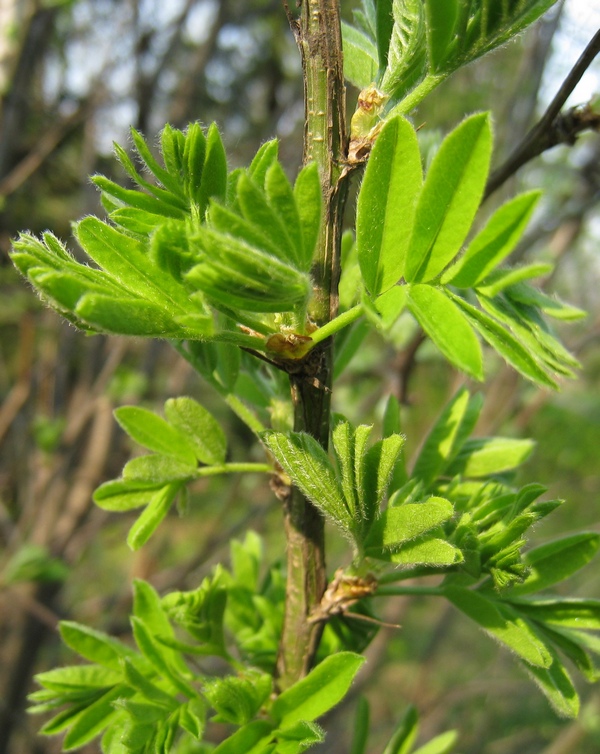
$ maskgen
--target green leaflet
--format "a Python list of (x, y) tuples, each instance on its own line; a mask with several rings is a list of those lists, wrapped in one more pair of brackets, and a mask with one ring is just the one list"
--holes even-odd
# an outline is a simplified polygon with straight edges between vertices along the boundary
[(309, 271), (311, 265), (319, 235), (323, 212), (323, 201), (319, 173), (317, 164), (313, 162), (304, 166), (297, 176), (293, 191), (299, 217), (302, 234), (302, 257), (299, 264), (299, 269), (303, 271)]
[(444, 290), (428, 285), (412, 285), (408, 292), (407, 305), (414, 317), (445, 357), (457, 368), (478, 380), (483, 380), (483, 364), (481, 347), (470, 323), (463, 313), (451, 298), (447, 296)]
[(381, 76), (380, 89), (391, 96), (395, 102), (402, 97), (425, 75), (427, 63), (427, 56), (425, 40), (426, 34), (425, 14), (422, 0), (395, 0), (392, 4), (392, 11), (394, 23), (387, 53), (387, 65)]
[[(529, 599), (520, 599), (515, 605), (518, 610), (536, 621), (561, 628), (600, 630), (600, 600), (572, 598), (540, 599)], [(511, 591), (509, 598), (513, 596)]]
[(457, 731), (452, 730), (441, 734), (432, 739), (424, 745), (415, 750), (413, 754), (449, 754), (454, 750), (458, 737)]
[(445, 586), (444, 591), (445, 596), (460, 610), (473, 620), (486, 632), (498, 640), (531, 666), (543, 668), (549, 668), (553, 662), (551, 651), (537, 635), (528, 623), (513, 609), (505, 603), (488, 597), (480, 593), (454, 586)]
[(184, 289), (158, 269), (149, 264), (142, 244), (93, 217), (88, 217), (75, 225), (75, 234), (82, 247), (93, 260), (119, 283), (135, 295), (143, 298), (173, 313), (180, 311), (185, 312), (189, 309), (188, 296)]
[(471, 398), (467, 390), (463, 387), (456, 394), (445, 408), (429, 434), (414, 465), (412, 476), (422, 480), (424, 484), (428, 486), (443, 472), (450, 461), (454, 458), (473, 429), (479, 415), (482, 405), (482, 397), (478, 395)]
[(407, 709), (385, 749), (383, 754), (410, 754), (417, 737), (419, 728), (418, 721), (418, 713), (413, 705), (409, 705)]
[[(109, 635), (86, 626), (70, 621), (61, 621), (59, 628), (61, 636), (65, 644), (82, 657), (91, 662), (96, 663), (118, 674), (118, 680), (122, 678), (123, 668), (122, 661), (126, 658), (133, 662), (137, 662), (141, 658), (129, 647)], [(88, 686), (92, 684), (94, 674), (96, 670), (91, 666), (80, 666), (84, 677), (79, 679), (78, 682)], [(44, 683), (44, 673), (37, 677), (40, 683)]]
[(358, 259), (364, 282), (371, 295), (375, 296), (391, 288), (402, 276), (417, 201), (422, 181), (420, 156), (415, 130), (407, 121), (398, 117), (388, 121), (377, 138), (369, 159), (359, 194), (357, 207), (356, 236)]
[(522, 281), (547, 275), (555, 268), (552, 264), (536, 263), (508, 269), (495, 269), (478, 287), (478, 289), (485, 297), (492, 298)]
[(452, 43), (454, 39), (456, 25), (458, 20), (459, 0), (425, 0), (428, 56), (431, 72), (436, 73), (443, 68), (443, 64), (452, 52)]
[[(264, 193), (247, 174), (241, 174), (237, 184), (237, 195), (238, 203), (244, 218), (269, 239), (270, 247), (277, 250), (277, 257), (283, 261), (291, 264), (296, 267), (301, 253), (298, 248), (300, 232), (299, 220), (291, 192), (291, 188), (288, 183), (289, 192), (285, 192), (284, 186), (287, 180), (279, 163), (274, 161), (268, 169), (265, 178), (265, 189), (269, 183), (271, 190), (271, 197)], [(291, 228), (281, 214), (281, 212), (297, 216), (291, 221)], [(277, 212), (273, 204), (275, 190), (279, 192), (277, 200), (279, 206)]]
[(546, 668), (533, 666), (527, 663), (525, 666), (528, 673), (549, 701), (554, 709), (560, 716), (568, 718), (576, 718), (579, 712), (580, 703), (578, 695), (569, 675), (555, 652), (549, 648), (552, 658), (552, 664)]
[(278, 142), (276, 138), (262, 144), (253, 159), (248, 169), (249, 175), (260, 188), (264, 190), (265, 186), (266, 174), (268, 169), (278, 157)]
[(412, 541), (404, 544), (396, 551), (389, 552), (384, 550), (373, 556), (396, 565), (410, 566), (414, 565), (435, 566), (445, 566), (457, 564), (465, 560), (460, 550), (443, 539), (426, 537), (421, 540)]
[(63, 741), (63, 749), (66, 751), (78, 748), (89, 742), (105, 729), (118, 714), (113, 703), (120, 697), (128, 694), (127, 687), (119, 685), (111, 689), (90, 705), (77, 716)]
[(179, 430), (193, 447), (196, 458), (201, 462), (210, 465), (218, 465), (225, 462), (227, 447), (227, 442), (224, 432), (215, 418), (201, 405), (190, 397), (181, 397), (167, 400), (165, 404), (165, 415), (172, 426)]
[(494, 213), (485, 226), (473, 239), (462, 257), (444, 273), (440, 282), (462, 288), (475, 287), (499, 264), (511, 253), (522, 235), (541, 196), (541, 191), (532, 191), (518, 196), (504, 204)]
[(153, 493), (146, 507), (132, 526), (127, 537), (127, 543), (131, 549), (135, 551), (145, 544), (166, 516), (170, 509), (174, 500), (181, 488), (181, 483), (171, 483), (161, 488), (157, 491)]
[(109, 482), (105, 482), (98, 487), (94, 493), (94, 501), (98, 507), (106, 511), (128, 511), (148, 505), (152, 496), (162, 488), (162, 483), (154, 484), (146, 482), (126, 482), (120, 479), (114, 479)]
[(360, 90), (365, 88), (374, 81), (378, 70), (377, 54), (377, 48), (368, 36), (358, 29), (343, 21), (341, 25), (344, 51), (344, 74), (346, 79)]
[(134, 458), (127, 462), (123, 470), (123, 480), (128, 483), (144, 483), (148, 486), (159, 485), (176, 480), (189, 481), (196, 476), (197, 468), (196, 464), (188, 464), (170, 456), (159, 454), (151, 454)]
[(268, 745), (272, 740), (272, 733), (274, 726), (269, 722), (265, 720), (257, 720), (246, 725), (241, 728), (223, 742), (214, 750), (213, 754), (240, 754), (240, 752), (246, 752), (249, 754), (265, 754), (274, 750)]
[(568, 578), (587, 564), (596, 554), (600, 548), (600, 534), (593, 532), (581, 532), (576, 534), (557, 539), (535, 548), (526, 553), (525, 560), (530, 569), (529, 575), (522, 584), (515, 585), (511, 590), (510, 595), (519, 596), (537, 592), (547, 588)]
[(433, 528), (437, 527), (452, 516), (454, 512), (453, 505), (447, 500), (437, 497), (431, 497), (423, 503), (409, 504), (387, 508), (372, 525), (365, 543), (366, 548), (398, 550), (402, 544), (417, 537)]
[(465, 119), (450, 135), (445, 138), (430, 167), (417, 205), (413, 232), (410, 242), (404, 276), (408, 282), (427, 282), (439, 275), (458, 252), (471, 226), (480, 203), (487, 178), (492, 147), (492, 135), (490, 119), (488, 113), (480, 113)]
[(324, 714), (338, 703), (346, 694), (356, 674), (365, 660), (362, 656), (349, 652), (340, 652), (325, 659), (304, 678), (285, 691), (276, 699), (271, 708), (271, 715), (280, 727), (288, 727), (300, 721), (312, 721)]
[(564, 303), (554, 296), (550, 296), (535, 288), (523, 282), (514, 285), (507, 291), (507, 295), (513, 300), (524, 304), (537, 307), (547, 316), (566, 321), (576, 321), (587, 316), (586, 312), (582, 310)]
[(289, 260), (299, 269), (307, 271), (310, 267), (310, 262), (306, 266), (306, 258), (310, 259), (313, 253), (305, 254), (301, 222), (293, 190), (280, 162), (276, 161), (272, 163), (266, 173), (265, 188), (267, 200), (288, 236), (290, 253)]
[(197, 203), (200, 209), (200, 216), (204, 216), (210, 199), (225, 201), (227, 186), (227, 160), (225, 150), (216, 124), (212, 123), (208, 130), (206, 138), (206, 151), (202, 173), (202, 179), (199, 185), (192, 193), (192, 197)]
[(289, 433), (285, 435), (281, 433), (267, 432), (261, 435), (264, 442), (285, 471), (299, 488), (323, 513), (329, 517), (348, 535), (353, 529), (354, 520), (353, 512), (348, 506), (343, 491), (327, 454), (315, 439), (305, 433)]
[(500, 355), (520, 373), (529, 379), (539, 384), (556, 389), (556, 383), (531, 355), (521, 342), (514, 337), (510, 332), (494, 319), (461, 298), (450, 293), (454, 301), (466, 314), (481, 335)]
[(157, 453), (172, 457), (190, 466), (194, 466), (196, 462), (196, 450), (187, 433), (180, 430), (164, 419), (149, 410), (135, 406), (124, 406), (115, 410), (114, 415), (118, 423), (131, 438), (144, 447)]
[(512, 470), (522, 464), (530, 455), (534, 447), (534, 442), (530, 440), (496, 437), (490, 438), (475, 438), (466, 441), (447, 471), (448, 476), (460, 474), (466, 477), (472, 477), (479, 478)]

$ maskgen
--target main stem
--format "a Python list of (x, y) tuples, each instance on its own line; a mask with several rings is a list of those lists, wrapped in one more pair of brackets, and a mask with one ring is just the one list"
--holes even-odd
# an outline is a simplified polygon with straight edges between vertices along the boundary
[[(347, 146), (345, 115), (345, 94), (339, 9), (339, 0), (303, 0), (300, 19), (289, 19), (302, 56), (305, 104), (304, 163), (315, 161), (319, 168), (325, 209), (313, 266), (314, 298), (309, 315), (319, 328), (336, 316), (338, 307), (338, 285), (340, 270), (340, 245), (343, 209), (347, 190), (346, 183), (341, 177)], [(308, 622), (312, 610), (319, 604), (326, 587), (324, 543), (324, 522), (320, 512), (294, 487), (284, 501), (284, 519), (287, 544), (288, 568), (285, 613), (277, 666), (279, 689), (284, 690), (310, 671), (322, 632), (322, 623)], [(332, 371), (332, 338), (313, 348), (299, 373), (290, 376), (294, 415), (294, 430), (308, 432), (326, 448), (328, 443)]]

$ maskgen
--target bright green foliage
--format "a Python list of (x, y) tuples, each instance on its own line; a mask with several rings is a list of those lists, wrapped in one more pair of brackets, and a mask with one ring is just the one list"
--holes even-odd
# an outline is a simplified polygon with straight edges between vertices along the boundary
[[(269, 473), (283, 498), (294, 484), (351, 544), (346, 563), (334, 575), (320, 603), (301, 611), (306, 626), (325, 623), (314, 665), (299, 681), (278, 688), (287, 579), (279, 564), (263, 564), (261, 540), (254, 533), (231, 543), (230, 569), (219, 564), (195, 589), (159, 595), (147, 582), (135, 582), (131, 622), (133, 646), (71, 621), (60, 625), (64, 643), (88, 662), (39, 674), (32, 711), (53, 713), (42, 732), (65, 733), (64, 749), (75, 749), (101, 736), (103, 754), (161, 754), (205, 751), (208, 723), (227, 724), (230, 735), (212, 750), (217, 754), (299, 754), (325, 739), (317, 721), (345, 697), (363, 661), (362, 652), (376, 633), (373, 606), (379, 598), (418, 592), (446, 599), (482, 630), (511, 651), (561, 715), (575, 717), (580, 702), (563, 657), (590, 681), (598, 679), (600, 602), (561, 597), (547, 591), (587, 566), (600, 547), (596, 532), (572, 534), (527, 550), (530, 529), (562, 503), (541, 498), (546, 489), (538, 484), (514, 485), (516, 472), (534, 449), (530, 440), (476, 435), (483, 399), (461, 388), (438, 416), (410, 469), (404, 457), (399, 401), (389, 398), (381, 423), (381, 440), (372, 441), (373, 426), (334, 418), (330, 430), (330, 454), (311, 434), (294, 431), (289, 389), (330, 390), (315, 378), (315, 364), (335, 335), (332, 372), (337, 379), (374, 328), (387, 336), (399, 316), (411, 316), (450, 364), (475, 379), (483, 380), (482, 338), (522, 375), (542, 386), (556, 387), (558, 378), (573, 376), (578, 363), (556, 338), (545, 318), (577, 320), (583, 313), (537, 290), (530, 281), (551, 271), (548, 265), (505, 266), (532, 216), (539, 194), (531, 191), (508, 201), (472, 232), (487, 181), (492, 149), (492, 128), (488, 113), (470, 115), (443, 140), (424, 177), (416, 130), (403, 116), (454, 70), (510, 39), (542, 14), (555, 0), (363, 0), (353, 26), (343, 24), (348, 79), (362, 88), (374, 83), (382, 96), (362, 153), (371, 151), (357, 199), (356, 232), (346, 231), (341, 242), (340, 315), (316, 329), (311, 318), (315, 282), (310, 272), (324, 237), (336, 237), (331, 212), (324, 213), (322, 178), (315, 163), (303, 166), (292, 186), (279, 160), (277, 140), (263, 143), (248, 168), (230, 171), (218, 127), (163, 128), (158, 158), (134, 130), (135, 158), (116, 145), (116, 157), (137, 188), (124, 188), (103, 176), (95, 176), (108, 219), (87, 218), (75, 225), (75, 236), (92, 264), (82, 264), (49, 232), (38, 239), (25, 233), (14, 243), (13, 261), (46, 302), (84, 331), (167, 338), (264, 445), (265, 463), (228, 463), (227, 437), (215, 417), (189, 396), (167, 400), (163, 417), (139, 406), (118, 407), (115, 419), (132, 440), (151, 452), (128, 461), (121, 478), (103, 483), (93, 495), (98, 506), (113, 513), (142, 508), (127, 537), (131, 549), (143, 547), (194, 479), (232, 472)], [(452, 730), (415, 749), (419, 726), (416, 711), (409, 707), (382, 754), (447, 754), (457, 742)], [(25, 549), (5, 568), (4, 581), (61, 579), (65, 571), (46, 551)], [(370, 713), (364, 700), (359, 705), (351, 754), (366, 754)], [(362, 157), (338, 167), (345, 181)], [(436, 575), (435, 586), (419, 586), (418, 577)]]
[[(296, 753), (323, 739), (323, 731), (313, 722), (343, 699), (364, 659), (348, 651), (329, 656), (303, 680), (272, 701), (272, 672), (279, 626), (268, 627), (271, 618), (265, 604), (271, 604), (281, 622), (279, 590), (272, 588), (272, 577), (263, 585), (249, 584), (242, 564), (260, 557), (257, 535), (250, 534), (244, 543), (234, 542), (234, 560), (241, 571), (229, 573), (220, 567), (193, 592), (174, 592), (161, 599), (150, 585), (140, 580), (135, 583), (132, 624), (136, 650), (98, 631), (68, 621), (60, 624), (64, 642), (92, 664), (61, 668), (37, 676), (43, 689), (30, 695), (36, 712), (47, 711), (66, 705), (43, 729), (48, 734), (68, 730), (64, 743), (66, 749), (79, 747), (104, 732), (102, 744), (105, 753), (169, 751), (176, 740), (202, 740), (207, 719), (229, 723), (239, 730), (218, 748), (223, 751), (245, 751), (234, 747), (264, 739), (266, 750)], [(188, 663), (187, 657), (213, 655), (231, 664), (234, 673), (218, 678), (206, 678)], [(236, 631), (242, 606), (253, 604), (257, 623), (254, 646), (250, 653), (242, 632)], [(176, 638), (175, 627), (184, 628), (193, 639), (189, 644)], [(247, 664), (258, 658), (260, 642), (265, 671)], [(255, 611), (262, 600), (263, 609)], [(262, 721), (254, 720), (260, 712)], [(229, 653), (235, 650), (238, 660)]]
[(168, 513), (179, 494), (185, 494), (185, 484), (199, 477), (241, 470), (267, 471), (269, 467), (258, 465), (237, 466), (225, 463), (227, 447), (225, 435), (219, 424), (205, 408), (189, 397), (168, 400), (165, 405), (166, 420), (143, 408), (132, 406), (119, 408), (115, 412), (116, 419), (131, 438), (155, 453), (134, 458), (125, 465), (122, 479), (105, 482), (95, 491), (94, 500), (99, 507), (113, 511), (124, 511), (146, 506), (129, 532), (128, 544), (134, 551), (145, 544)]
[[(548, 265), (533, 265), (523, 268), (499, 268), (518, 242), (539, 198), (539, 192), (525, 193), (499, 208), (461, 254), (461, 249), (477, 213), (487, 178), (491, 153), (491, 125), (487, 114), (476, 114), (463, 121), (442, 143), (423, 181), (421, 177), (421, 158), (414, 128), (400, 116), (388, 119), (378, 136), (366, 169), (357, 204), (357, 255), (363, 282), (375, 308), (366, 297), (362, 302), (365, 314), (387, 331), (406, 306), (443, 355), (457, 368), (476, 379), (483, 380), (483, 360), (478, 334), (523, 375), (543, 386), (556, 387), (555, 376), (573, 377), (579, 362), (558, 342), (543, 316), (576, 317), (578, 313), (542, 293), (538, 299), (526, 280), (550, 272)], [(474, 290), (480, 309), (472, 304)]]
[(403, 275), (405, 262), (417, 201), (422, 184), (420, 155), (415, 131), (406, 119), (394, 118), (387, 123), (378, 137), (372, 152), (359, 197), (357, 209), (357, 252), (363, 278), (367, 290), (374, 296), (386, 291), (398, 282)]
[[(94, 177), (109, 215), (109, 223), (88, 217), (75, 226), (76, 239), (98, 269), (79, 264), (57, 239), (46, 233), (42, 242), (25, 233), (14, 245), (13, 261), (45, 300), (82, 329), (112, 333), (197, 340), (223, 339), (264, 349), (264, 340), (243, 334), (237, 324), (251, 324), (258, 333), (276, 333), (280, 326), (273, 316), (255, 317), (259, 314), (290, 312), (290, 321), (302, 332), (311, 289), (308, 275), (320, 224), (322, 199), (318, 173), (312, 165), (301, 170), (295, 188), (291, 186), (277, 158), (277, 142), (262, 150), (248, 171), (235, 171), (229, 176), (221, 138), (213, 123), (206, 136), (198, 124), (192, 124), (185, 134), (166, 126), (161, 139), (162, 166), (153, 156), (140, 135), (133, 131), (134, 148), (155, 182), (144, 179), (122, 147), (115, 146), (117, 157), (138, 188), (128, 190), (101, 176)], [(227, 313), (240, 310), (230, 330), (216, 325), (215, 309)], [(253, 312), (245, 318), (240, 312)]]
[(362, 9), (354, 12), (354, 25), (343, 24), (345, 76), (350, 82), (362, 89), (373, 82), (390, 99), (388, 108), (404, 113), (417, 105), (421, 99), (458, 68), (465, 65), (506, 42), (530, 25), (551, 7), (557, 0), (473, 0), (466, 2), (459, 0), (406, 0), (362, 0)]

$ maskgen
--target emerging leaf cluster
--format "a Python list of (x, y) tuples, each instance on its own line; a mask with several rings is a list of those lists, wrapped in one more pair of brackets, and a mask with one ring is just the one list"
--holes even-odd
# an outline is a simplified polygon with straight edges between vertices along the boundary
[[(80, 264), (52, 234), (46, 232), (41, 241), (25, 233), (14, 243), (13, 262), (47, 302), (85, 331), (199, 340), (223, 339), (264, 349), (262, 336), (277, 332), (287, 324), (304, 333), (311, 288), (309, 273), (321, 219), (321, 190), (316, 165), (304, 167), (292, 188), (277, 158), (277, 141), (262, 146), (249, 168), (228, 173), (225, 152), (217, 127), (213, 124), (205, 135), (199, 124), (192, 124), (185, 133), (167, 126), (160, 137), (161, 165), (137, 131), (131, 131), (135, 149), (149, 176), (140, 173), (126, 151), (116, 144), (115, 151), (122, 166), (137, 188), (124, 188), (101, 175), (94, 178), (109, 216), (108, 223), (90, 216), (75, 224), (76, 239), (96, 267)], [(235, 313), (231, 333), (214, 312)], [(251, 328), (256, 337), (243, 334), (236, 324)]]
[[(251, 532), (244, 542), (232, 542), (232, 573), (220, 567), (193, 592), (174, 592), (161, 599), (148, 582), (136, 581), (131, 619), (135, 649), (97, 630), (71, 622), (61, 623), (61, 636), (67, 645), (92, 664), (63, 667), (37, 675), (42, 688), (30, 695), (34, 712), (48, 712), (63, 707), (42, 729), (49, 736), (65, 730), (64, 750), (79, 748), (101, 734), (103, 754), (167, 754), (190, 742), (203, 742), (209, 721), (228, 723), (236, 732), (214, 750), (220, 754), (254, 750), (262, 754), (298, 754), (323, 739), (323, 730), (314, 722), (343, 698), (364, 659), (354, 653), (342, 652), (324, 659), (307, 677), (277, 697), (272, 699), (272, 673), (281, 621), (282, 580), (273, 569), (263, 584), (259, 585), (260, 540)], [(197, 668), (199, 660), (215, 656), (228, 663), (233, 671), (220, 677), (209, 676)], [(184, 629), (192, 641), (183, 641), (177, 635)], [(233, 648), (240, 660), (228, 654)]]
[(467, 64), (509, 40), (536, 20), (554, 4), (555, 0), (376, 0), (362, 0), (361, 9), (354, 11), (354, 25), (343, 23), (345, 77), (361, 90), (374, 83), (379, 91), (389, 98), (388, 109), (397, 112), (406, 112), (417, 105), (422, 98), (458, 68)]

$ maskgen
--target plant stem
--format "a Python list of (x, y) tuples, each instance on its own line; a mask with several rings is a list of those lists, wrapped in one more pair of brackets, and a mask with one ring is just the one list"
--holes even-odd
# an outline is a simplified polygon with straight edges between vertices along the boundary
[[(347, 187), (341, 177), (347, 146), (339, 0), (303, 0), (300, 19), (294, 19), (287, 11), (302, 57), (305, 103), (304, 163), (315, 161), (319, 167), (324, 205), (324, 214), (313, 264), (314, 299), (311, 304), (310, 315), (317, 326), (321, 327), (337, 315), (341, 227)], [(326, 587), (324, 540), (324, 521), (319, 511), (295, 488), (284, 496), (284, 522), (287, 542), (288, 568), (284, 622), (277, 663), (278, 686), (282, 691), (304, 676), (310, 669), (322, 634), (322, 624), (307, 621), (311, 611), (319, 604)], [(289, 376), (294, 407), (294, 430), (310, 433), (326, 448), (328, 441), (332, 372), (332, 339), (328, 338), (316, 346), (305, 359), (301, 371)]]
[(226, 463), (221, 465), (202, 467), (197, 470), (195, 474), (195, 478), (199, 478), (229, 473), (272, 473), (272, 466), (268, 464), (247, 462), (249, 463), (239, 463)]
[(325, 324), (310, 335), (311, 339), (315, 344), (321, 342), (358, 319), (363, 313), (363, 309), (362, 304), (358, 304), (339, 315)]

